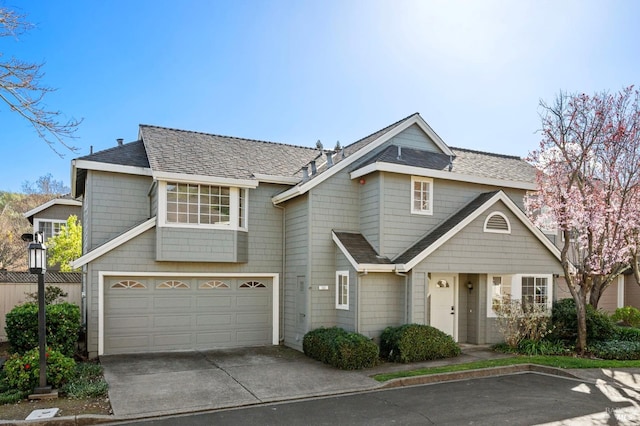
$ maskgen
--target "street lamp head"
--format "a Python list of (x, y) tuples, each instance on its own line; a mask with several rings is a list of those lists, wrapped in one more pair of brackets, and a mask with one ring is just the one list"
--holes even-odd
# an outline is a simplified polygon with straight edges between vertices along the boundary
[(28, 244), (28, 260), (29, 272), (32, 274), (44, 274), (46, 271), (46, 246), (42, 240), (42, 233), (35, 233), (34, 236), (34, 241)]

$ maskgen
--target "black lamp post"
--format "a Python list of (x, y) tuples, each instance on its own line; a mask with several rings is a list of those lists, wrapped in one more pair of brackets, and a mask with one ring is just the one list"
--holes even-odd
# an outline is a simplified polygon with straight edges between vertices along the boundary
[(28, 245), (28, 255), (29, 273), (38, 275), (38, 322), (39, 326), (38, 330), (39, 338), (39, 387), (34, 389), (34, 394), (45, 394), (51, 392), (51, 387), (47, 386), (46, 375), (46, 340), (45, 289), (44, 278), (46, 271), (46, 247), (43, 241), (43, 234), (40, 232), (36, 232), (33, 237), (33, 241)]

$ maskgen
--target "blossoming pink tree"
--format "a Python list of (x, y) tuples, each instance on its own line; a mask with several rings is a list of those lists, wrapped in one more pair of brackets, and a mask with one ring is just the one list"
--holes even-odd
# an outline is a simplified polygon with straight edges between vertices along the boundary
[(603, 292), (618, 276), (630, 268), (634, 269), (636, 277), (640, 278), (637, 261), (640, 221), (640, 93), (631, 86), (615, 94), (603, 93), (593, 95), (560, 93), (552, 105), (541, 102), (542, 136), (539, 149), (532, 152), (529, 159), (538, 169), (537, 181), (539, 190), (526, 198), (527, 213), (538, 223), (554, 221), (561, 235), (561, 258), (565, 280), (576, 305), (578, 317), (578, 338), (575, 349), (582, 354), (586, 347), (586, 301), (596, 307)]

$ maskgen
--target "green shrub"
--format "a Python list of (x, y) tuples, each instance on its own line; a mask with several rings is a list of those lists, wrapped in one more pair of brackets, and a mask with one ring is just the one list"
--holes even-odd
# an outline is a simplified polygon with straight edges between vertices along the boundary
[[(51, 285), (47, 285), (45, 288), (45, 303), (46, 305), (58, 303), (61, 303), (65, 300), (63, 299), (69, 295), (65, 292), (59, 287)], [(25, 293), (28, 302), (32, 302), (37, 304), (38, 300), (38, 291), (33, 293)]]
[(383, 332), (380, 339), (381, 343), (381, 354), (390, 361), (406, 363), (453, 357), (460, 355), (460, 349), (451, 336), (433, 327), (427, 325), (413, 324), (406, 324), (398, 327), (387, 327)]
[(631, 327), (640, 327), (640, 310), (634, 307), (627, 306), (625, 307), (617, 308), (615, 312), (611, 317), (613, 321), (622, 323), (623, 325)]
[(26, 392), (15, 389), (11, 389), (0, 393), (0, 405), (7, 404), (12, 404), (22, 400), (28, 396), (29, 392)]
[[(569, 341), (575, 341), (577, 337), (577, 313), (575, 305), (575, 301), (571, 298), (557, 300), (553, 305), (552, 312), (552, 321), (554, 328), (551, 336), (557, 339)], [(608, 340), (615, 336), (615, 330), (613, 322), (607, 314), (601, 311), (597, 310), (591, 305), (587, 304), (586, 311), (587, 342)]]
[(627, 341), (636, 341), (640, 342), (640, 329), (632, 327), (617, 326), (614, 328), (615, 332), (613, 338), (614, 340)]
[[(74, 356), (80, 328), (80, 310), (78, 306), (70, 303), (46, 305), (46, 334), (47, 346), (60, 351), (68, 356)], [(14, 307), (6, 316), (6, 325), (5, 329), (12, 352), (23, 354), (31, 349), (38, 347), (38, 306), (32, 302)]]
[[(39, 351), (37, 348), (28, 351), (23, 355), (16, 354), (12, 356), (5, 362), (4, 367), (7, 384), (12, 388), (22, 391), (30, 391), (34, 388), (39, 385)], [(72, 378), (74, 374), (75, 362), (72, 358), (67, 357), (60, 352), (49, 348), (46, 352), (47, 378), (47, 384), (57, 388)]]
[(365, 336), (357, 333), (351, 333), (337, 327), (331, 328), (320, 328), (309, 332), (304, 336), (303, 343), (303, 350), (306, 355), (312, 358), (341, 369), (350, 370), (372, 367), (378, 362), (379, 352), (378, 346)]
[(640, 359), (640, 341), (629, 341), (611, 340), (609, 341), (592, 342), (588, 347), (589, 351), (595, 356), (603, 359), (626, 360), (636, 360)]
[(75, 369), (73, 378), (68, 382), (62, 386), (61, 390), (67, 397), (75, 399), (80, 399), (102, 397), (107, 395), (108, 385), (103, 377), (103, 370), (101, 364), (91, 363), (77, 363)]

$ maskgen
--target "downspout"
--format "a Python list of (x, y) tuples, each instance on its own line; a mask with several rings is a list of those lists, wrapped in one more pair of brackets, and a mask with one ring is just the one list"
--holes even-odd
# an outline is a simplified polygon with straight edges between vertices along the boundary
[(279, 319), (279, 341), (280, 345), (284, 344), (284, 315), (280, 313), (284, 311), (284, 299), (286, 271), (285, 272), (286, 262), (286, 208), (282, 206), (274, 204), (274, 207), (282, 211), (282, 250), (281, 273), (279, 297), (279, 310), (278, 314), (280, 318)]

